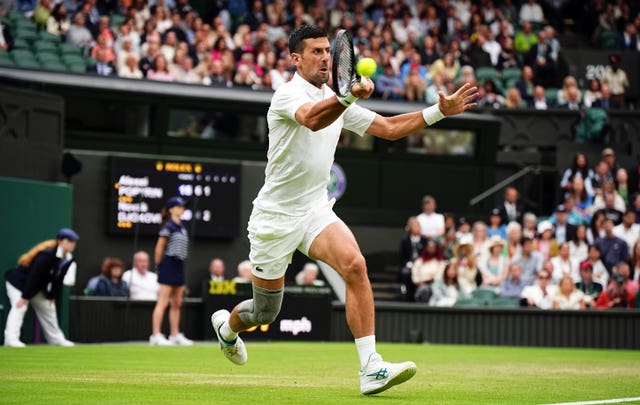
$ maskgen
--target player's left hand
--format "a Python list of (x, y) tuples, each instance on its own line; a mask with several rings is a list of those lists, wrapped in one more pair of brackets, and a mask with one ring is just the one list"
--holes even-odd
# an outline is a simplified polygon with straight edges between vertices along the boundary
[(455, 115), (467, 110), (476, 106), (475, 100), (477, 96), (477, 87), (472, 87), (470, 83), (466, 83), (458, 89), (455, 93), (449, 96), (445, 96), (442, 92), (439, 92), (439, 108), (443, 115), (448, 116)]
[(355, 80), (351, 87), (351, 93), (360, 99), (367, 99), (373, 94), (374, 88), (374, 84), (369, 77), (364, 77), (364, 86)]

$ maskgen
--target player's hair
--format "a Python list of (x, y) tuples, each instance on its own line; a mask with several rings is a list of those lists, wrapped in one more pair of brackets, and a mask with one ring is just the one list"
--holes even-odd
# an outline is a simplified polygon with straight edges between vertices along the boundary
[(289, 49), (290, 53), (301, 53), (303, 49), (305, 39), (314, 38), (328, 37), (328, 34), (326, 30), (322, 28), (315, 25), (309, 25), (305, 24), (297, 28), (296, 30), (292, 32), (289, 38)]
[(31, 248), (29, 251), (20, 256), (18, 261), (18, 265), (24, 267), (28, 267), (36, 256), (40, 253), (46, 249), (54, 247), (57, 245), (57, 240), (53, 239), (51, 240), (47, 240), (40, 243)]

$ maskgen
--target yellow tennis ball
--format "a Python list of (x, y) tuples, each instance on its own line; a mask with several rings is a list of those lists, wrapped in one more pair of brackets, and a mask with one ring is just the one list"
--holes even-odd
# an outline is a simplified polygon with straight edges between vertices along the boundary
[(359, 60), (356, 66), (356, 70), (359, 75), (367, 77), (371, 76), (375, 73), (377, 69), (377, 65), (376, 61), (372, 58), (364, 58)]

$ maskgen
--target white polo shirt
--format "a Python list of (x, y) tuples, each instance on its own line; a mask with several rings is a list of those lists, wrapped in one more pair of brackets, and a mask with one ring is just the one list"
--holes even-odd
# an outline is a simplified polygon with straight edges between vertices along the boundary
[(122, 280), (126, 282), (129, 288), (131, 299), (138, 300), (150, 300), (155, 301), (157, 298), (159, 287), (156, 273), (149, 271), (145, 272), (144, 276), (134, 268), (125, 272), (122, 277)]
[(327, 188), (330, 177), (330, 170), (334, 160), (334, 154), (343, 127), (362, 136), (374, 120), (376, 113), (361, 107), (354, 103), (330, 125), (318, 131), (313, 131), (296, 121), (295, 113), (305, 103), (318, 102), (336, 95), (326, 83), (320, 89), (308, 82), (296, 73), (292, 79), (278, 88), (273, 97), (267, 115), (269, 134), (268, 162), (265, 171), (265, 183), (253, 203), (256, 209), (297, 217), (305, 215), (315, 204), (328, 201)]

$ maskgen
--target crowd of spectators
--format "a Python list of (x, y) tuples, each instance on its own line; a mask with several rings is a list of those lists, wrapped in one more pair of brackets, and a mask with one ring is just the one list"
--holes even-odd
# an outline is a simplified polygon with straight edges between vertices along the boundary
[(631, 308), (640, 306), (639, 288), (640, 270), (640, 163), (627, 169), (618, 166), (613, 149), (604, 148), (600, 161), (592, 167), (584, 154), (578, 152), (571, 167), (567, 168), (559, 185), (562, 189), (563, 200), (548, 216), (539, 216), (524, 209), (515, 186), (505, 188), (502, 203), (488, 214), (486, 221), (479, 220), (471, 224), (466, 219), (438, 213), (435, 198), (430, 196), (423, 197), (423, 212), (407, 221), (407, 233), (400, 243), (401, 264), (400, 279), (407, 300), (428, 303), (435, 306), (452, 306), (473, 298), (488, 297), (507, 300), (516, 306), (531, 306), (543, 309)]
[[(84, 49), (93, 61), (86, 71), (97, 75), (229, 87), (274, 90), (292, 77), (293, 67), (288, 56), (287, 35), (300, 24), (317, 24), (332, 33), (341, 27), (352, 32), (357, 56), (375, 58), (380, 68), (372, 78), (376, 84), (376, 97), (435, 103), (438, 91), (449, 93), (465, 81), (480, 84), (479, 105), (500, 108), (545, 108), (559, 106), (574, 109), (595, 104), (607, 108), (623, 107), (628, 79), (619, 66), (621, 56), (613, 55), (610, 68), (598, 83), (592, 83), (584, 93), (572, 77), (565, 77), (560, 58), (561, 48), (556, 32), (572, 30), (592, 41), (594, 47), (603, 47), (602, 38), (610, 38), (609, 50), (640, 50), (638, 4), (627, 0), (610, 1), (594, 0), (583, 2), (571, 0), (421, 0), (399, 1), (372, 0), (360, 2), (343, 0), (291, 1), (213, 1), (206, 13), (199, 13), (185, 0), (61, 0), (57, 3), (52, 0), (1, 0), (0, 16), (17, 10), (32, 19), (38, 27)], [(11, 34), (5, 24), (0, 32), (0, 48), (11, 48)], [(561, 88), (557, 93), (544, 90)]]

